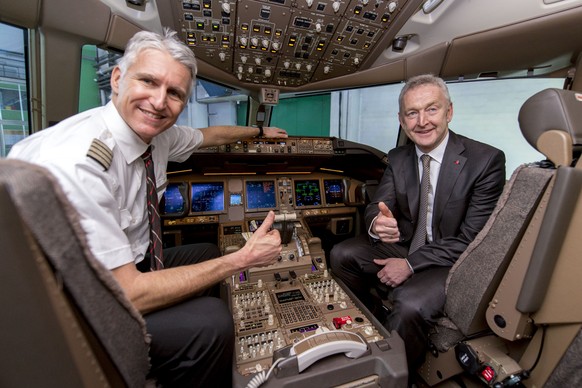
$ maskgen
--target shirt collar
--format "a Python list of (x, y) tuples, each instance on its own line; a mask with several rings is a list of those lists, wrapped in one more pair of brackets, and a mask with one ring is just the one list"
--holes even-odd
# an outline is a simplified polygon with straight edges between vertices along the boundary
[[(440, 164), (442, 164), (442, 161), (444, 157), (444, 155), (449, 138), (449, 133), (447, 130), (447, 133), (445, 137), (441, 143), (434, 149), (428, 153), (429, 156)], [(420, 157), (425, 153), (420, 150), (416, 145), (415, 147), (416, 153), (420, 161)]]
[(104, 120), (115, 141), (126, 161), (129, 164), (140, 158), (149, 146), (131, 129), (123, 119), (117, 110), (114, 104), (110, 101), (105, 107), (104, 116)]

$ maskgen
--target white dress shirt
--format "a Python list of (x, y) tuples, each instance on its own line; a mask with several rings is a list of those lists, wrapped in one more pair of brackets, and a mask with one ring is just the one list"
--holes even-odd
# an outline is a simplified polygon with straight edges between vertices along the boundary
[[(17, 143), (7, 157), (25, 160), (45, 167), (55, 175), (68, 198), (80, 214), (82, 227), (87, 234), (89, 245), (93, 253), (107, 268), (112, 269), (131, 262), (141, 262), (149, 244), (149, 225), (146, 198), (145, 168), (141, 156), (148, 147), (125, 122), (118, 113), (112, 102), (104, 106), (77, 114), (52, 127), (39, 132)], [(153, 158), (159, 198), (166, 185), (166, 170), (168, 161), (184, 162), (203, 141), (202, 131), (188, 127), (174, 126), (152, 139)], [(108, 169), (86, 155), (94, 139), (99, 139), (114, 153)]]

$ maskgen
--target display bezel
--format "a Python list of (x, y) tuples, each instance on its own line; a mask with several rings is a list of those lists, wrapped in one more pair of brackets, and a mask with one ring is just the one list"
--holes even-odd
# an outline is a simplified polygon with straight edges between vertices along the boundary
[[(321, 180), (318, 178), (312, 178), (303, 177), (293, 179), (293, 203), (295, 208), (299, 209), (318, 208), (323, 207), (322, 186)], [(317, 185), (317, 189), (319, 193), (319, 200), (317, 201), (314, 200), (313, 203), (306, 204), (305, 197), (302, 202), (298, 201), (298, 185), (308, 183), (306, 182), (312, 183)]]
[[(161, 218), (178, 218), (186, 216), (189, 212), (190, 206), (190, 198), (189, 183), (185, 181), (180, 181), (178, 182), (170, 182), (168, 183), (160, 200), (159, 209)], [(173, 190), (174, 188), (178, 190), (183, 200), (183, 211), (178, 211), (170, 212), (166, 211), (167, 197), (168, 192)]]
[[(244, 204), (246, 212), (257, 212), (273, 210), (279, 210), (279, 198), (277, 192), (277, 180), (274, 178), (258, 178), (256, 179), (246, 179), (244, 182)], [(262, 183), (263, 184), (268, 183), (272, 184), (273, 202), (274, 200), (273, 206), (256, 206), (253, 204), (251, 204), (251, 200), (254, 196), (252, 191), (249, 196), (249, 185), (257, 184)]]
[[(227, 209), (226, 199), (228, 194), (226, 190), (227, 186), (225, 180), (216, 179), (211, 180), (199, 181), (189, 181), (189, 197), (190, 201), (189, 206), (189, 215), (194, 216), (199, 215), (222, 214), (226, 213)], [(193, 197), (197, 192), (194, 188), (203, 185), (210, 185), (215, 184), (221, 186), (222, 202), (221, 209), (213, 208), (205, 210), (195, 210), (193, 209), (195, 201)]]
[[(323, 197), (324, 201), (326, 207), (334, 207), (345, 206), (348, 200), (348, 184), (345, 179), (341, 178), (322, 178)], [(327, 193), (326, 187), (326, 183), (331, 181), (337, 181), (341, 184), (342, 190), (341, 201), (332, 203), (329, 201), (329, 197)]]

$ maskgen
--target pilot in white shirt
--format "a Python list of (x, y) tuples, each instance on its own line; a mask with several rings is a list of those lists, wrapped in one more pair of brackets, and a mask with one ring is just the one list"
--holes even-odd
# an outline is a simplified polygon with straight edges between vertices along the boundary
[[(22, 159), (44, 166), (56, 176), (68, 198), (80, 213), (82, 225), (87, 234), (89, 245), (95, 256), (109, 269), (115, 268), (128, 263), (131, 258), (136, 263), (142, 261), (149, 244), (149, 230), (143, 161), (140, 157), (148, 147), (124, 122), (111, 102), (104, 107), (96, 108), (69, 118), (53, 127), (37, 133), (16, 144), (11, 151), (8, 157)], [(151, 140), (158, 192), (160, 199), (166, 184), (166, 169), (168, 161), (184, 162), (202, 142), (204, 136), (200, 130), (175, 125)]]

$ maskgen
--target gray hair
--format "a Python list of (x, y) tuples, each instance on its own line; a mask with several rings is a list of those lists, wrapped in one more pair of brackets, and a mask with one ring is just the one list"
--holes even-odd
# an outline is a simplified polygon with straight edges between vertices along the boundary
[(179, 40), (177, 36), (177, 32), (165, 27), (162, 34), (146, 31), (141, 31), (135, 34), (129, 41), (126, 47), (124, 54), (118, 63), (123, 78), (127, 69), (135, 63), (139, 54), (144, 50), (151, 49), (167, 52), (173, 59), (187, 67), (190, 71), (192, 82), (189, 86), (188, 93), (190, 93), (197, 73), (197, 66), (196, 59), (192, 50)]
[(402, 112), (403, 110), (403, 100), (406, 93), (411, 90), (417, 87), (424, 85), (433, 85), (438, 87), (441, 89), (450, 105), (452, 103), (447, 85), (442, 78), (435, 76), (431, 74), (424, 74), (422, 75), (418, 75), (408, 79), (401, 91), (399, 97), (399, 111)]

